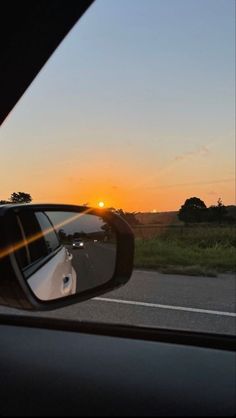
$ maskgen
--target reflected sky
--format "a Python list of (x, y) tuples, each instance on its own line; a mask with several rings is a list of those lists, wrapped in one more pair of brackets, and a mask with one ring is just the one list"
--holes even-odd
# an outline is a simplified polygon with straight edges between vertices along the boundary
[[(66, 234), (73, 234), (76, 232), (92, 233), (93, 232), (100, 232), (104, 231), (102, 228), (105, 223), (100, 217), (94, 215), (86, 214), (77, 214), (73, 212), (50, 212), (52, 211), (46, 213), (56, 229), (62, 230), (63, 229)], [(76, 215), (78, 215), (78, 219), (74, 220)], [(58, 227), (56, 226), (61, 225)]]

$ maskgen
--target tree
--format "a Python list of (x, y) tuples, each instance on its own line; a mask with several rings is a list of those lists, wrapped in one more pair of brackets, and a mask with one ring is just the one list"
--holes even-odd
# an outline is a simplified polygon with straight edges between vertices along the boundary
[(0, 200), (0, 205), (10, 204), (9, 203), (9, 202), (4, 200)]
[(125, 212), (121, 209), (118, 209), (114, 211), (114, 212), (123, 218), (128, 223), (132, 226), (134, 226), (140, 224), (140, 223), (136, 217), (136, 212)]
[(19, 204), (27, 203), (31, 203), (32, 202), (32, 198), (30, 194), (22, 192), (17, 192), (19, 193), (14, 192), (13, 194), (12, 192), (10, 199), (10, 203)]
[(65, 243), (66, 243), (67, 236), (64, 230), (65, 229), (60, 229), (58, 232), (58, 234), (60, 242), (64, 244)]
[(104, 232), (103, 240), (107, 241), (111, 241), (113, 237), (113, 230), (111, 226), (107, 223), (104, 223), (104, 224), (101, 228)]
[(217, 202), (217, 205), (214, 206), (214, 205), (209, 208), (209, 215), (208, 217), (210, 222), (218, 222), (220, 225), (222, 222), (225, 218), (227, 214), (227, 210), (223, 203), (221, 198), (219, 198)]
[(180, 220), (185, 222), (187, 224), (192, 223), (196, 223), (204, 221), (206, 218), (207, 208), (205, 204), (200, 198), (196, 197), (192, 197), (192, 198), (187, 199), (184, 204), (179, 211), (178, 216)]

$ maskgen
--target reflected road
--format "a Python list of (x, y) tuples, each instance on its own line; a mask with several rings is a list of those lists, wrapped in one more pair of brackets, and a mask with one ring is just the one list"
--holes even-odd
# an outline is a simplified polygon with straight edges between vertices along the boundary
[(84, 242), (84, 249), (74, 249), (71, 245), (66, 246), (68, 250), (73, 256), (72, 264), (77, 274), (77, 291), (79, 292), (87, 290), (99, 285), (105, 284), (111, 279), (113, 275), (115, 270), (116, 256), (116, 244), (93, 242)]

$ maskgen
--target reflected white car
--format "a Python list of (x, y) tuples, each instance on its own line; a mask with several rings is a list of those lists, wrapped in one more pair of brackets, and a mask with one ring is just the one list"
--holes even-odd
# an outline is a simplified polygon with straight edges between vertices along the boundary
[(56, 255), (55, 255), (33, 274), (28, 280), (28, 282), (32, 290), (40, 300), (50, 300), (57, 299), (71, 295), (75, 294), (77, 290), (77, 276), (75, 271), (72, 265), (72, 259), (73, 257), (65, 247), (62, 247)]

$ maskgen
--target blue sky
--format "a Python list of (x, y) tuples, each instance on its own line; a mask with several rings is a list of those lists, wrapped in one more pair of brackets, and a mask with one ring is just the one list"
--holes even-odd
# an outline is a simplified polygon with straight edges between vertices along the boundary
[[(97, 0), (60, 46), (1, 128), (0, 139), (4, 152), (0, 157), (1, 198), (5, 198), (14, 190), (30, 191), (36, 201), (46, 201), (96, 204), (97, 200), (103, 200), (109, 205), (130, 210), (168, 210), (177, 209), (185, 197), (194, 194), (200, 195), (208, 204), (213, 204), (220, 195), (226, 203), (234, 203), (235, 137), (235, 2), (231, 0), (109, 0)], [(6, 179), (4, 174), (9, 165), (13, 168)]]

